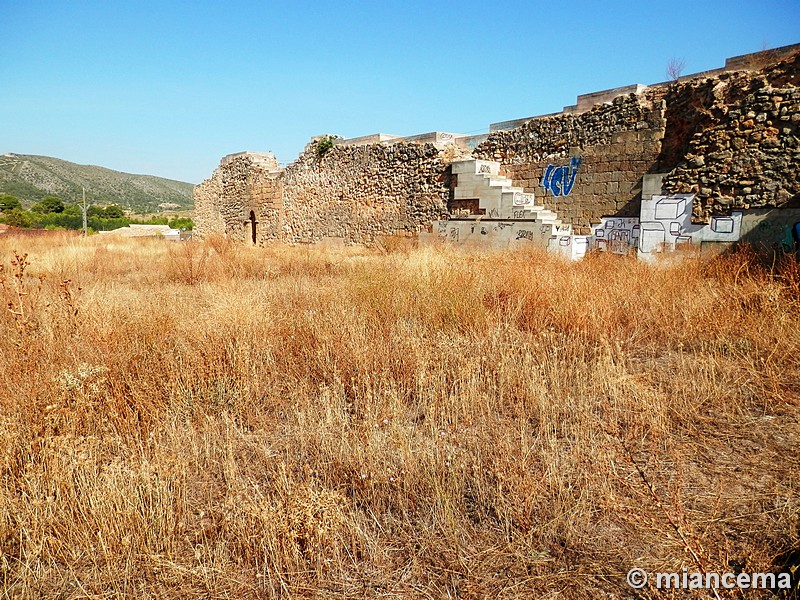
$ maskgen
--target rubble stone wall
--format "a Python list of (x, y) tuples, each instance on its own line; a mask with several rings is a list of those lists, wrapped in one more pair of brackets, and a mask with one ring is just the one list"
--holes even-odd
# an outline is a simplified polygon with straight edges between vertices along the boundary
[[(661, 84), (619, 96), (581, 113), (573, 111), (531, 119), (510, 130), (493, 131), (471, 154), (476, 158), (500, 161), (505, 175), (582, 234), (602, 217), (637, 217), (640, 211), (644, 176), (664, 173), (663, 193), (695, 193), (692, 215), (696, 222), (708, 222), (711, 215), (729, 214), (733, 210), (800, 207), (800, 89), (800, 54), (782, 54), (771, 63), (743, 71), (723, 71)], [(272, 156), (246, 153), (225, 157), (211, 178), (195, 188), (198, 235), (218, 232), (245, 241), (251, 239), (255, 220), (257, 244), (273, 240), (296, 243), (338, 238), (350, 243), (371, 243), (378, 235), (411, 234), (426, 228), (446, 212), (454, 183), (448, 169), (448, 154), (431, 143), (379, 141), (359, 145), (337, 144), (318, 153), (313, 141), (297, 161), (281, 171)]]
[(259, 242), (279, 238), (280, 208), (282, 204), (281, 172), (274, 156), (266, 154), (241, 153), (224, 157), (212, 177), (195, 187), (194, 195), (197, 226), (195, 231), (199, 237), (221, 234), (238, 241), (250, 241), (252, 226), (249, 218), (252, 210), (256, 223), (257, 238)]
[[(534, 193), (539, 204), (558, 213), (560, 219), (579, 227), (587, 227), (604, 215), (638, 216), (643, 176), (651, 167), (660, 153), (665, 124), (663, 102), (652, 103), (641, 95), (630, 94), (581, 114), (562, 114), (532, 120), (513, 130), (495, 132), (473, 152), (477, 158), (502, 161), (505, 174), (528, 193)], [(580, 160), (571, 185), (565, 186), (547, 179), (548, 169), (552, 164), (551, 174), (561, 167), (573, 166), (575, 158)]]
[(394, 145), (333, 146), (320, 157), (311, 145), (296, 162), (287, 167), (284, 177), (282, 240), (290, 242), (315, 242), (327, 238), (340, 238), (349, 243), (371, 244), (377, 236), (414, 234), (444, 214), (449, 193), (446, 164), (440, 160), (439, 151), (431, 144), (401, 144)]
[(447, 166), (439, 157), (439, 151), (431, 144), (335, 146), (319, 154), (313, 142), (299, 159), (284, 170), (279, 170), (276, 162), (266, 161), (258, 155), (246, 153), (225, 157), (211, 178), (196, 187), (195, 198), (198, 237), (219, 233), (239, 241), (250, 242), (254, 219), (257, 245), (272, 241), (309, 243), (337, 237), (348, 243), (372, 244), (381, 235), (411, 235), (427, 227), (446, 212), (449, 189)]
[[(580, 114), (565, 113), (532, 119), (512, 130), (493, 132), (473, 153), (478, 158), (502, 161), (505, 174), (527, 192), (536, 194), (537, 202), (556, 212), (564, 221), (583, 228), (605, 216), (631, 217), (639, 215), (643, 175), (665, 172), (664, 193), (695, 193), (693, 215), (695, 222), (707, 222), (711, 214), (728, 214), (734, 209), (800, 207), (800, 88), (800, 54), (793, 54), (776, 63), (753, 70), (721, 72), (644, 89), (641, 93), (622, 96)], [(549, 172), (568, 177), (566, 187), (558, 176), (555, 187), (547, 177)], [(570, 169), (574, 159), (581, 159), (574, 177)]]
[(726, 73), (714, 78), (689, 81), (675, 86), (666, 96), (666, 100), (673, 108), (672, 156), (666, 156), (665, 166), (672, 167), (664, 181), (665, 191), (672, 193), (695, 193), (694, 218), (704, 219), (711, 214), (725, 213), (734, 209), (800, 207), (800, 87), (800, 53), (792, 59), (755, 73)]

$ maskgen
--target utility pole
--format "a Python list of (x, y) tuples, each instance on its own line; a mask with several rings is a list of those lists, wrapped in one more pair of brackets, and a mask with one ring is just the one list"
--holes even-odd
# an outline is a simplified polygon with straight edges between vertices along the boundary
[(82, 188), (83, 202), (82, 207), (83, 225), (84, 237), (88, 237), (87, 216), (87, 208), (86, 201), (85, 188)]

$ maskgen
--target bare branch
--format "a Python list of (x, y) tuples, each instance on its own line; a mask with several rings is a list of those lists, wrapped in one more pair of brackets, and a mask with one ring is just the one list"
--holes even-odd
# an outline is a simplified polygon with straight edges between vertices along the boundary
[(672, 81), (678, 81), (686, 65), (685, 59), (681, 58), (674, 57), (669, 60), (667, 65), (666, 72), (668, 78)]

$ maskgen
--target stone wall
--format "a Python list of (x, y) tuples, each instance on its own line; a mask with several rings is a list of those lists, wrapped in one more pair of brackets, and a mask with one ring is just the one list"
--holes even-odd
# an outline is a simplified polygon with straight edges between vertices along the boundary
[(221, 168), (217, 168), (210, 178), (195, 186), (193, 193), (194, 205), (194, 219), (195, 223), (194, 234), (199, 237), (207, 237), (225, 232), (225, 224), (223, 214), (222, 181)]
[[(587, 227), (604, 215), (638, 216), (642, 177), (658, 158), (665, 125), (662, 102), (652, 103), (642, 95), (619, 96), (608, 104), (599, 105), (582, 114), (564, 114), (531, 120), (514, 130), (493, 132), (474, 152), (475, 157), (501, 161), (505, 168), (505, 174), (528, 193), (535, 193), (537, 202), (556, 212), (565, 221), (579, 227)], [(575, 158), (580, 160), (570, 185), (564, 186), (557, 168), (575, 165)]]
[(696, 194), (694, 213), (696, 219), (705, 219), (712, 214), (726, 213), (733, 209), (800, 206), (800, 87), (800, 54), (791, 59), (753, 75), (746, 73), (727, 73), (713, 78), (682, 83), (671, 89), (666, 99), (674, 108), (672, 136), (676, 141), (669, 146), (680, 146), (664, 159), (664, 167), (674, 167), (663, 181), (667, 192), (687, 192)]
[(800, 206), (800, 145), (797, 140), (800, 123), (800, 54), (781, 54), (782, 61), (754, 71), (726, 72), (639, 89), (639, 93), (621, 96), (577, 115), (571, 112), (514, 122), (515, 129), (494, 131), (473, 153), (478, 158), (503, 162), (503, 172), (528, 193), (535, 193), (538, 203), (556, 212), (566, 222), (584, 229), (604, 216), (638, 217), (641, 201), (642, 179), (646, 174), (665, 173), (664, 193), (695, 193), (693, 216), (696, 222), (707, 222), (712, 214), (727, 214), (733, 209)]
[[(729, 215), (732, 210), (800, 206), (800, 91), (800, 46), (781, 50), (780, 61), (744, 71), (722, 71), (647, 87), (636, 85), (581, 97), (604, 102), (588, 108), (588, 100), (564, 113), (500, 124), (472, 151), (472, 157), (502, 162), (502, 173), (565, 223), (574, 225), (576, 235), (587, 235), (602, 217), (635, 218), (640, 215), (644, 179), (663, 173), (663, 189), (648, 193), (695, 194), (690, 214), (696, 223), (710, 223), (712, 215)], [(195, 189), (198, 235), (220, 232), (242, 241), (316, 242), (330, 237), (368, 245), (379, 235), (412, 234), (429, 227), (444, 213), (475, 213), (475, 200), (462, 194), (456, 200), (451, 192), (458, 180), (450, 174), (448, 162), (470, 152), (455, 134), (429, 134), (402, 139), (384, 135), (341, 141), (320, 153), (313, 141), (297, 161), (280, 171), (274, 157), (249, 153), (226, 156), (213, 176)], [(442, 148), (444, 135), (462, 143)]]
[(410, 235), (429, 225), (445, 213), (449, 190), (447, 166), (440, 158), (440, 151), (430, 144), (334, 146), (319, 154), (313, 141), (299, 159), (284, 170), (279, 170), (276, 161), (259, 158), (265, 156), (243, 153), (224, 158), (212, 177), (196, 187), (195, 198), (199, 237), (219, 232), (235, 240), (251, 242), (254, 227), (257, 245), (272, 241), (315, 243), (328, 238), (338, 238), (348, 243), (370, 244), (380, 235)]
[(445, 213), (449, 190), (446, 173), (447, 167), (439, 158), (439, 152), (433, 145), (400, 143), (395, 145), (334, 146), (319, 157), (312, 144), (295, 163), (287, 167), (284, 178), (284, 219), (282, 227), (282, 240), (290, 242), (315, 242), (327, 238), (340, 238), (349, 243), (371, 244), (380, 235), (415, 234)]
[[(238, 241), (250, 241), (252, 237), (252, 220), (256, 221), (257, 240), (261, 242), (279, 237), (280, 216), (282, 201), (281, 173), (274, 155), (244, 152), (224, 157), (211, 177), (195, 187), (194, 197), (198, 236), (206, 237), (212, 234), (221, 234)], [(251, 210), (254, 218), (250, 219)]]

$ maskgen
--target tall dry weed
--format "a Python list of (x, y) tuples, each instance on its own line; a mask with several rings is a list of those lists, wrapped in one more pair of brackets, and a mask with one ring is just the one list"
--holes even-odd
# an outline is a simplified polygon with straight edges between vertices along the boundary
[[(707, 263), (689, 261), (662, 268), (602, 255), (573, 265), (538, 252), (471, 253), (447, 248), (403, 248), (373, 252), (348, 248), (250, 248), (216, 240), (205, 245), (91, 239), (57, 245), (37, 239), (1, 241), (5, 305), (0, 327), (0, 588), (7, 597), (123, 596), (250, 597), (627, 597), (627, 569), (728, 571), (732, 561), (751, 571), (789, 568), (799, 542), (798, 443), (800, 436), (800, 340), (796, 263), (763, 267), (745, 253)], [(20, 327), (20, 306), (31, 326)]]

